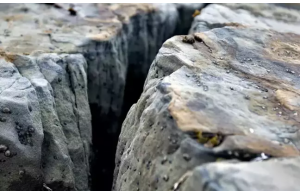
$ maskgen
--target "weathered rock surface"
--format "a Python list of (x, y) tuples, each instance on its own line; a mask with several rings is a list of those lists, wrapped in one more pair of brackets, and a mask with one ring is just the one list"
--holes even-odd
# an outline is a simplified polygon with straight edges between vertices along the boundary
[[(25, 190), (36, 189), (41, 189), (44, 182), (53, 190), (68, 189), (73, 189), (84, 190), (88, 189), (89, 161), (91, 138), (91, 117), (88, 103), (86, 73), (87, 65), (85, 60), (82, 55), (73, 54), (69, 55), (43, 54), (38, 56), (10, 55), (4, 54), (2, 61), (14, 68), (12, 71), (5, 69), (2, 71), (8, 76), (20, 75), (16, 83), (20, 83), (24, 85), (20, 90), (27, 90), (32, 89), (31, 93), (16, 94), (14, 97), (29, 103), (24, 106), (19, 108), (14, 105), (6, 106), (19, 117), (14, 120), (11, 116), (5, 119), (14, 125), (10, 128), (6, 126), (4, 136), (9, 131), (12, 135), (6, 135), (8, 140), (17, 137), (16, 141), (9, 143), (9, 148), (14, 148), (19, 142), (22, 146), (17, 153), (16, 161), (12, 163), (15, 167), (14, 172), (6, 169), (10, 173), (18, 174), (19, 170), (29, 175), (20, 179), (14, 175), (14, 186), (9, 186), (1, 185), (1, 190), (15, 190), (20, 189)], [(22, 164), (34, 157), (38, 159), (28, 168)], [(29, 174), (31, 169), (43, 173), (43, 177), (39, 177)], [(36, 151), (27, 159), (21, 155), (27, 153), (31, 150)], [(3, 89), (3, 91), (16, 90), (13, 84)], [(32, 184), (27, 180), (29, 176), (39, 181)], [(9, 100), (2, 99), (3, 105), (8, 104)], [(24, 187), (20, 188), (22, 182), (27, 184), (27, 188)], [(38, 114), (36, 116), (31, 114), (35, 109)], [(31, 103), (31, 99), (36, 99), (35, 105)], [(36, 134), (40, 132), (40, 136), (33, 136)], [(8, 98), (3, 92), (4, 97)], [(10, 163), (8, 159), (6, 164)], [(20, 159), (17, 158), (20, 154)]]
[(201, 10), (201, 14), (196, 17), (190, 29), (190, 33), (206, 31), (215, 28), (220, 28), (226, 26), (235, 26), (239, 25), (250, 26), (258, 28), (262, 28), (275, 30), (281, 32), (290, 32), (294, 33), (299, 34), (300, 28), (300, 11), (270, 4), (212, 4)]
[[(139, 96), (151, 62), (164, 41), (175, 34), (178, 29), (178, 25), (185, 25), (186, 29), (192, 21), (184, 13), (190, 13), (194, 9), (202, 8), (203, 4), (188, 5), (180, 4), (77, 4), (72, 8), (67, 4), (44, 5), (40, 4), (1, 4), (0, 9), (0, 22), (1, 78), (1, 107), (10, 109), (11, 113), (1, 113), (1, 129), (0, 144), (3, 149), (3, 155), (11, 151), (12, 157), (1, 156), (0, 179), (1, 183), (0, 190), (29, 190), (45, 188), (55, 190), (89, 190), (91, 185), (89, 173), (92, 171), (93, 185), (96, 189), (100, 186), (107, 186), (111, 184), (115, 149), (122, 110), (124, 115), (130, 106)], [(91, 146), (93, 140), (95, 160), (91, 167)]]
[(0, 183), (1, 181), (0, 190), (19, 190), (38, 189), (42, 184), (41, 182), (42, 172), (38, 167), (40, 166), (42, 151), (43, 135), (44, 137), (42, 122), (41, 118), (39, 101), (37, 93), (29, 80), (21, 75), (13, 64), (2, 59), (0, 59), (0, 104), (1, 108), (0, 119)]
[(214, 163), (197, 167), (182, 186), (182, 190), (223, 190), (238, 191), (242, 190), (247, 191), (299, 191), (300, 189), (298, 184), (299, 178), (299, 158), (292, 159), (283, 159), (271, 160), (267, 162), (241, 163), (237, 164), (223, 163)]
[(120, 136), (116, 156), (116, 164), (114, 184), (114, 190), (288, 190), (299, 190), (296, 183), (300, 181), (298, 174), (300, 170), (299, 164), (300, 132), (299, 104), (300, 74), (299, 64), (300, 48), (299, 35), (260, 28), (243, 27), (239, 25), (235, 27), (216, 28), (212, 30), (187, 36), (176, 36), (166, 41), (163, 45), (151, 66), (144, 86), (144, 90), (138, 102), (131, 107), (124, 122)]

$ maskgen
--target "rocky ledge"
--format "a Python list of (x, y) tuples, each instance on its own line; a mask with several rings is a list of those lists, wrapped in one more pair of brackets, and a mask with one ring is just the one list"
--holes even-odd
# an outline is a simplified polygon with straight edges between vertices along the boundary
[[(172, 37), (165, 42), (151, 65), (144, 87), (143, 93), (137, 103), (132, 106), (123, 124), (116, 155), (116, 166), (114, 178), (114, 190), (299, 190), (300, 156), (300, 120), (299, 116), (300, 84), (300, 36), (296, 34), (300, 12), (272, 5), (266, 5), (277, 9), (250, 9), (248, 5), (209, 5), (196, 17), (188, 35)], [(286, 23), (273, 16), (278, 16), (290, 16)]]

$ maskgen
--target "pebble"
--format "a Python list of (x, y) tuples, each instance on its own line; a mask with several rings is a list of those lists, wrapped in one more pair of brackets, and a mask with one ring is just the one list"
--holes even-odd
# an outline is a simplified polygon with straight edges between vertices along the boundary
[(20, 170), (19, 173), (19, 175), (24, 175), (24, 171), (22, 170)]
[(6, 150), (4, 154), (6, 157), (10, 157), (11, 156), (11, 152), (8, 150)]
[(161, 164), (163, 164), (167, 161), (167, 157), (165, 156), (161, 162)]
[(234, 156), (239, 157), (239, 153), (238, 152), (234, 152)]
[(0, 117), (0, 122), (6, 122), (6, 118), (2, 117)]
[(5, 152), (8, 148), (8, 147), (4, 145), (0, 145), (0, 152)]
[(164, 175), (163, 178), (166, 182), (167, 181), (169, 180), (169, 177), (166, 175)]
[(208, 86), (204, 85), (203, 88), (204, 91), (208, 91)]
[(187, 161), (188, 161), (192, 158), (187, 154), (183, 154), (183, 158)]
[(266, 153), (261, 153), (261, 157), (264, 161), (265, 160), (269, 158), (264, 154)]
[(2, 113), (10, 114), (11, 112), (12, 111), (8, 108), (6, 107), (2, 109)]
[(285, 138), (284, 137), (283, 141), (286, 145), (287, 144), (290, 142), (289, 139)]

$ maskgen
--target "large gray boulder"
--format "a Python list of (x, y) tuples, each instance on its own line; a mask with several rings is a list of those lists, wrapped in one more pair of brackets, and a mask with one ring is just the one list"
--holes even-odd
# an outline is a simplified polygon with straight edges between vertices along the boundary
[[(131, 107), (123, 124), (116, 155), (115, 184), (115, 190), (270, 190), (300, 190), (295, 184), (300, 181), (297, 174), (300, 170), (296, 165), (299, 160), (300, 135), (299, 130), (299, 94), (300, 84), (299, 80), (300, 70), (298, 65), (300, 40), (298, 35), (289, 33), (285, 34), (271, 30), (246, 27), (223, 27), (187, 36), (175, 36), (165, 42), (152, 64), (145, 83), (143, 92), (138, 102)], [(276, 160), (283, 157), (283, 161)], [(254, 161), (264, 161), (258, 163)], [(292, 169), (295, 174), (291, 174)]]
[[(0, 66), (1, 90), (1, 105), (5, 111), (1, 115), (1, 123), (3, 131), (0, 135), (1, 163), (9, 168), (1, 168), (0, 179), (1, 183), (0, 190), (32, 190), (36, 189), (55, 190), (89, 190), (93, 184), (94, 189), (105, 186), (109, 190), (113, 175), (115, 149), (122, 118), (126, 115), (127, 110), (138, 97), (150, 65), (162, 43), (168, 38), (174, 35), (180, 23), (191, 23), (192, 17), (180, 13), (192, 13), (193, 9), (200, 9), (204, 4), (187, 5), (163, 4), (75, 4), (71, 6), (67, 4), (1, 4), (0, 9), (0, 42), (1, 62)], [(133, 85), (137, 85), (132, 93), (131, 89)], [(93, 181), (92, 183), (90, 173), (92, 173)], [(185, 24), (186, 28), (190, 25)]]

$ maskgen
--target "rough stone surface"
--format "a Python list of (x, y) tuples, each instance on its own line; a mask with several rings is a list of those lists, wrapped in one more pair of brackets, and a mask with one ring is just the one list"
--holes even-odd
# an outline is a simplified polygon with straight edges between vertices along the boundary
[(300, 28), (300, 13), (298, 10), (290, 9), (283, 7), (270, 4), (212, 4), (201, 10), (201, 14), (196, 17), (191, 27), (190, 32), (191, 34), (195, 32), (201, 32), (215, 28), (221, 28), (225, 26), (234, 26), (239, 25), (250, 26), (258, 28), (272, 29), (281, 32), (290, 32), (294, 33), (299, 34)]
[(185, 183), (181, 186), (182, 190), (199, 190), (220, 191), (222, 190), (233, 191), (299, 191), (300, 189), (298, 184), (299, 178), (299, 158), (292, 159), (281, 159), (271, 160), (267, 162), (239, 163), (240, 164), (222, 163), (218, 163), (210, 164), (195, 168), (192, 175), (188, 175)]
[(0, 116), (1, 120), (0, 125), (0, 144), (2, 145), (2, 149), (0, 153), (0, 190), (28, 190), (33, 189), (38, 190), (41, 185), (42, 171), (38, 168), (41, 162), (43, 137), (44, 137), (39, 101), (38, 95), (34, 87), (27, 78), (22, 76), (18, 70), (13, 64), (2, 59), (0, 59)]
[[(15, 122), (15, 128), (20, 143), (25, 145), (23, 151), (28, 147), (39, 151), (39, 155), (33, 154), (31, 155), (39, 157), (39, 161), (32, 165), (35, 169), (43, 172), (44, 178), (39, 178), (39, 182), (44, 182), (53, 190), (85, 190), (89, 189), (88, 183), (90, 150), (91, 142), (91, 117), (88, 102), (86, 73), (87, 65), (85, 60), (82, 55), (70, 55), (44, 54), (37, 56), (12, 55), (5, 55), (3, 61), (10, 64), (15, 68), (14, 75), (18, 70), (21, 79), (27, 88), (32, 89), (34, 96), (37, 100), (36, 105), (28, 104), (23, 112), (20, 107), (16, 112), (24, 117), (28, 117), (36, 108), (39, 118), (35, 119), (37, 124), (27, 124), (21, 119)], [(39, 129), (43, 138), (39, 145), (34, 143), (36, 138), (34, 136)], [(22, 166), (23, 162), (20, 160), (16, 162), (16, 166)], [(12, 84), (8, 89), (14, 89)], [(27, 173), (25, 167), (23, 172)], [(8, 74), (9, 70), (4, 72)]]
[[(273, 188), (279, 190), (298, 189), (296, 184), (300, 179), (296, 173), (300, 171), (297, 165), (300, 145), (299, 122), (299, 95), (300, 83), (299, 54), (300, 42), (299, 35), (288, 33), (284, 34), (268, 29), (238, 26), (232, 27), (217, 28), (201, 33), (196, 33), (192, 35), (195, 41), (187, 41), (187, 36), (175, 36), (165, 42), (152, 64), (145, 83), (143, 92), (138, 102), (132, 106), (124, 122), (120, 136), (116, 156), (116, 164), (114, 186), (114, 190), (205, 190), (209, 189), (220, 190), (255, 189), (264, 190)], [(277, 162), (277, 158), (290, 159)], [(277, 178), (269, 183), (265, 183), (273, 177)], [(218, 186), (212, 183), (216, 178)], [(278, 176), (286, 171), (282, 178)], [(219, 164), (221, 159), (225, 164)], [(253, 173), (249, 171), (258, 168)], [(232, 175), (228, 172), (238, 172)]]
[[(0, 116), (0, 124), (5, 130), (0, 135), (1, 155), (1, 163), (6, 164), (11, 161), (9, 168), (1, 169), (4, 174), (0, 174), (1, 190), (35, 189), (54, 190), (89, 190), (92, 184), (95, 188), (111, 185), (115, 146), (122, 116), (125, 117), (128, 108), (139, 96), (150, 65), (162, 43), (168, 38), (174, 35), (181, 25), (189, 28), (192, 17), (182, 13), (192, 13), (192, 9), (200, 9), (204, 4), (187, 5), (177, 4), (76, 4), (72, 7), (68, 4), (1, 4), (0, 9), (0, 44), (1, 66), (3, 70), (0, 75), (1, 95), (1, 106), (8, 106)], [(94, 180), (90, 182), (90, 171)], [(137, 85), (132, 92), (132, 84)], [(30, 185), (25, 182), (31, 179)], [(92, 142), (94, 151), (90, 149)], [(21, 180), (19, 175), (25, 175)], [(10, 158), (6, 157), (18, 153)], [(90, 157), (94, 152), (94, 158)], [(24, 95), (25, 100), (21, 99)]]

